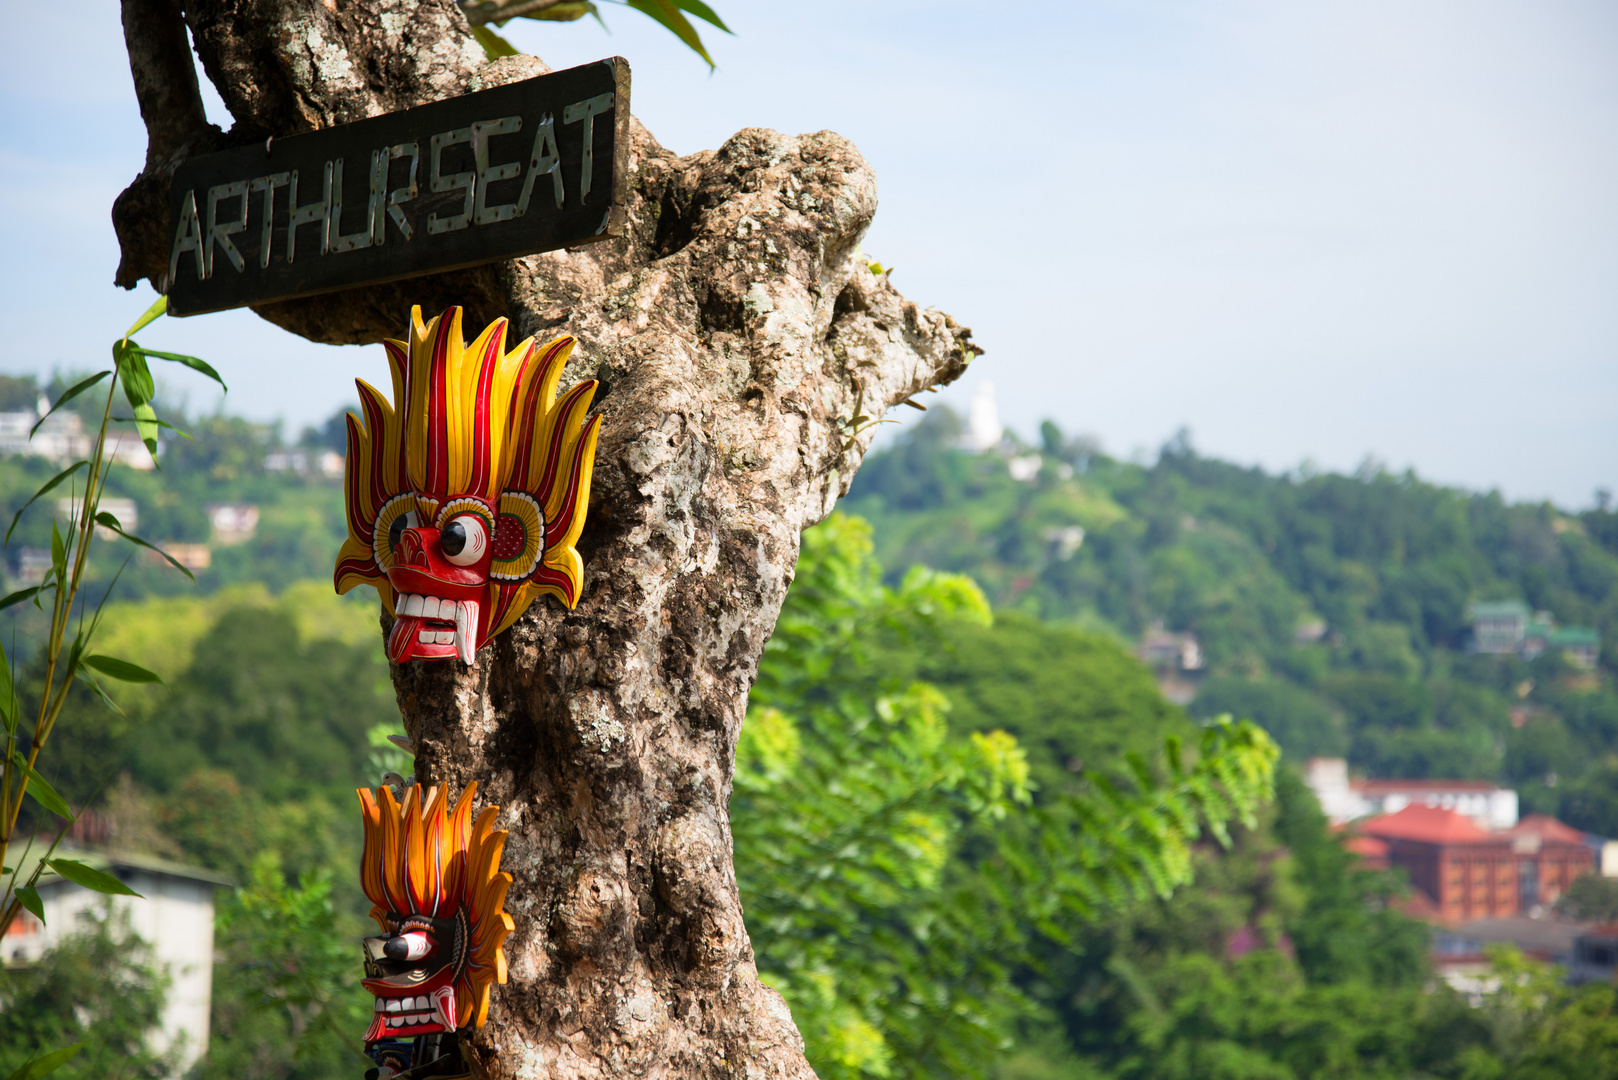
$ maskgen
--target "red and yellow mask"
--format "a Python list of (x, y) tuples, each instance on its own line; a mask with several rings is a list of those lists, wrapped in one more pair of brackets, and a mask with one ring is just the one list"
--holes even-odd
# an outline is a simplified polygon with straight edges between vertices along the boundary
[(571, 609), (579, 598), (583, 566), (575, 547), (586, 513), (600, 417), (585, 419), (598, 383), (585, 380), (557, 401), (556, 387), (576, 339), (563, 336), (541, 347), (528, 340), (506, 349), (507, 320), (499, 318), (470, 344), (463, 342), (459, 307), (423, 323), (419, 306), (412, 311), (409, 341), (385, 341), (393, 382), (393, 405), (367, 383), (357, 380), (364, 417), (363, 425), (350, 414), (345, 472), (348, 537), (339, 553), (334, 580), (339, 594), (361, 584), (374, 585), (395, 622), (386, 647), (390, 660), (459, 658), (468, 664), (487, 639), (509, 627), (541, 594), (551, 594)]
[(363, 889), (374, 905), (371, 914), (382, 930), (381, 936), (365, 939), (365, 989), (375, 996), (373, 1020), (363, 1039), (386, 1049), (419, 1036), (438, 1035), (485, 1023), (492, 983), (506, 981), (506, 961), (501, 944), (514, 923), (501, 908), (512, 877), (498, 868), (507, 833), (492, 827), (499, 808), (490, 807), (471, 820), (476, 783), (468, 785), (451, 811), (443, 787), (409, 787), (400, 805), (390, 788), (358, 789), (364, 820)]

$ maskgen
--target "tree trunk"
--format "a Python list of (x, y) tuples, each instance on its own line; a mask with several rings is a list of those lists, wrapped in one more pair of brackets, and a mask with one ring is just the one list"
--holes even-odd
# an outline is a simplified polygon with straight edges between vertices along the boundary
[[(372, 342), (404, 331), (410, 306), (465, 305), (468, 335), (505, 313), (519, 336), (571, 333), (581, 339), (567, 378), (599, 378), (603, 419), (588, 520), (579, 545), (587, 569), (581, 603), (571, 613), (543, 599), (474, 663), (414, 662), (393, 668), (395, 687), (423, 781), (480, 784), (480, 796), (501, 806), (511, 890), (510, 984), (495, 991), (489, 1022), (471, 1051), (487, 1077), (812, 1076), (785, 1003), (758, 980), (734, 877), (728, 809), (736, 742), (758, 662), (792, 578), (801, 530), (825, 517), (846, 488), (872, 436), (867, 418), (958, 376), (977, 350), (951, 318), (908, 302), (868, 268), (857, 247), (876, 207), (875, 179), (851, 143), (830, 132), (794, 137), (747, 129), (716, 150), (679, 159), (634, 124), (629, 236), (584, 248), (259, 308), (262, 317), (315, 341)], [(183, 154), (322, 127), (543, 73), (531, 56), (487, 63), (450, 0), (190, 0), (184, 11), (205, 69), (237, 120), (227, 135), (201, 121), (175, 0), (123, 0), (134, 78), (152, 143), (145, 170), (118, 201), (114, 215), (124, 250), (118, 283), (161, 282), (167, 261), (165, 189)]]

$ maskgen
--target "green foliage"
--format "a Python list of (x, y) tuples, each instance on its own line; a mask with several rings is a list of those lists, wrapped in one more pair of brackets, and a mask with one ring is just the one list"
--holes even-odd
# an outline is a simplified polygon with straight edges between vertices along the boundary
[[(1206, 661), (1192, 710), (1204, 718), (1228, 712), (1255, 718), (1295, 757), (1341, 755), (1368, 775), (1497, 779), (1519, 787), (1525, 810), (1551, 812), (1599, 834), (1618, 835), (1618, 692), (1614, 686), (1618, 617), (1618, 518), (1607, 504), (1575, 516), (1546, 505), (1508, 505), (1497, 494), (1472, 495), (1368, 467), (1351, 476), (1310, 473), (1274, 476), (1201, 457), (1182, 434), (1149, 467), (1112, 460), (1048, 422), (1040, 431), (1041, 470), (1031, 484), (1011, 479), (1002, 453), (959, 450), (960, 421), (940, 407), (892, 446), (866, 459), (846, 506), (873, 521), (878, 557), (889, 567), (919, 562), (974, 578), (1003, 618), (1007, 610), (1135, 640), (1154, 622), (1196, 635)], [(1514, 597), (1566, 624), (1596, 627), (1604, 644), (1599, 669), (1581, 673), (1554, 650), (1534, 660), (1469, 653), (1471, 603)]]
[(0, 1073), (10, 1074), (32, 1058), (78, 1043), (83, 1048), (50, 1073), (59, 1080), (75, 1080), (113, 1076), (161, 1080), (171, 1075), (179, 1046), (157, 1055), (148, 1046), (145, 1035), (159, 1022), (168, 976), (153, 969), (150, 948), (130, 931), (126, 916), (90, 912), (88, 926), (67, 938), (31, 969), (8, 971), (0, 983)]
[(1150, 756), (1160, 749), (1165, 735), (1191, 737), (1196, 729), (1182, 711), (1164, 701), (1150, 673), (1111, 636), (1042, 623), (1016, 612), (999, 614), (991, 623), (955, 619), (940, 625), (928, 648), (896, 648), (883, 651), (878, 663), (894, 677), (923, 679), (943, 689), (951, 701), (950, 724), (958, 732), (1004, 729), (1029, 751), (1032, 774), (1037, 790), (1052, 793), (1077, 790), (1087, 767), (1114, 768), (1128, 753)]
[(1229, 818), (1248, 815), (1267, 791), (1274, 746), (1253, 727), (1217, 726), (1203, 733), (1195, 765), (1185, 766), (1172, 739), (1160, 775), (1140, 763), (1129, 779), (1113, 783), (1098, 774), (1076, 790), (1048, 792), (1035, 806), (1023, 748), (1003, 729), (952, 734), (944, 719), (946, 697), (930, 683), (895, 679), (888, 659), (907, 642), (917, 649), (951, 619), (982, 626), (988, 614), (975, 587), (954, 576), (913, 569), (892, 589), (882, 586), (864, 522), (838, 516), (805, 534), (796, 580), (760, 671), (739, 751), (731, 813), (738, 877), (762, 976), (787, 998), (821, 1076), (983, 1076), (1028, 1004), (1013, 980), (1069, 922), (1131, 895), (1163, 894), (1189, 878), (1190, 846), (1205, 823), (1218, 835)]
[(368, 1065), (359, 1041), (371, 1017), (371, 997), (358, 987), (361, 969), (356, 943), (362, 928), (352, 916), (344, 917), (332, 904), (333, 876), (330, 871), (304, 873), (295, 886), (287, 882), (274, 852), (263, 852), (254, 860), (247, 883), (219, 911), (219, 933), (227, 943), (225, 957), (216, 970), (213, 1040), (199, 1076), (234, 1078), (329, 1076), (363, 1072)]
[(1471, 1048), (1462, 1057), (1464, 1080), (1579, 1080), (1586, 1077), (1618, 1075), (1618, 987), (1606, 983), (1573, 988), (1562, 982), (1563, 971), (1529, 960), (1511, 946), (1495, 946), (1487, 950), (1492, 962), (1491, 981), (1495, 988), (1486, 994), (1482, 1012), (1493, 1028), (1493, 1046)]
[(1576, 879), (1557, 903), (1557, 909), (1567, 917), (1575, 920), (1596, 923), (1618, 923), (1618, 880), (1595, 875), (1587, 875)]
[(1277, 1078), (1442, 1075), (1459, 1047), (1487, 1043), (1487, 1030), (1447, 988), (1427, 988), (1426, 929), (1385, 909), (1393, 882), (1353, 869), (1295, 776), (1281, 774), (1276, 811), (1256, 828), (1239, 830), (1228, 854), (1204, 847), (1197, 855), (1197, 883), (1170, 898), (1135, 904), (1082, 930), (1042, 987), (1049, 1009), (1060, 1020), (1074, 1054), (1100, 1075), (1121, 1078)]

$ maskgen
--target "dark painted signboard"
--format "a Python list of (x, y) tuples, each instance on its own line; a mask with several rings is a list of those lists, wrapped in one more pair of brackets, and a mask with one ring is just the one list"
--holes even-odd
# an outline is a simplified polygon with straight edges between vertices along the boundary
[(170, 195), (169, 312), (187, 315), (371, 284), (587, 243), (622, 234), (627, 173), (630, 74), (626, 60), (615, 58), (366, 120), (189, 159), (177, 169)]

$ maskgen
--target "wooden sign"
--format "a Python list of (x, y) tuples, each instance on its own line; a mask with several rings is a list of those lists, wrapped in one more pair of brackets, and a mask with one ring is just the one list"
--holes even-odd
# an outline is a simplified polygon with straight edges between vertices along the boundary
[(191, 315), (405, 278), (606, 239), (623, 233), (627, 178), (630, 72), (626, 60), (615, 58), (336, 127), (189, 159), (177, 169), (170, 194), (171, 249), (166, 290), (171, 314)]

